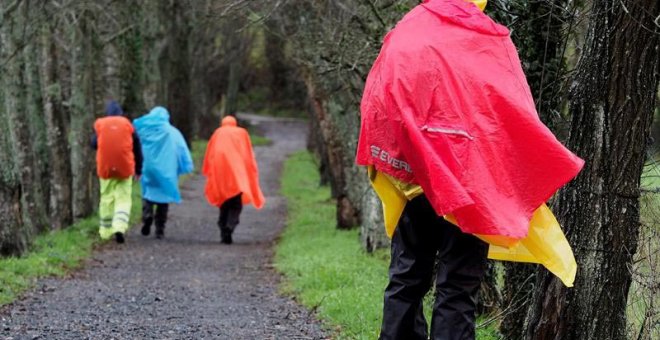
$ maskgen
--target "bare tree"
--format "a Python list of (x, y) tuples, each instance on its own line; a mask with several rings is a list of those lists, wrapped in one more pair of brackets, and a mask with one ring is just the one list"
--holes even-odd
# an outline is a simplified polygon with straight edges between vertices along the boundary
[[(32, 66), (27, 66), (29, 54), (32, 50), (25, 48), (24, 41), (33, 32), (25, 28), (31, 21), (30, 2), (18, 2), (12, 13), (0, 28), (0, 42), (3, 52), (3, 86), (4, 115), (7, 134), (5, 151), (15, 156), (13, 161), (16, 183), (4, 187), (6, 204), (17, 204), (14, 208), (7, 207), (9, 213), (8, 228), (14, 229), (14, 241), (18, 241), (14, 248), (9, 244), (6, 252), (19, 252), (24, 250), (30, 237), (39, 229), (43, 228), (45, 221), (45, 210), (40, 197), (39, 185), (34, 183), (36, 177), (35, 173), (34, 142), (31, 133), (29, 103), (30, 99), (34, 99), (27, 93), (30, 86), (27, 71), (31, 70)], [(16, 222), (21, 225), (22, 231), (17, 229)]]
[(320, 167), (331, 185), (333, 197), (337, 198), (337, 225), (341, 228), (360, 226), (363, 246), (370, 251), (388, 244), (382, 225), (382, 215), (379, 201), (371, 190), (364, 170), (354, 165), (354, 157), (360, 121), (359, 116), (359, 104), (365, 79), (379, 51), (382, 37), (411, 7), (420, 2), (411, 0), (343, 1), (299, 1), (288, 1), (271, 15), (280, 24), (276, 28), (282, 36), (288, 39), (294, 61), (298, 63), (307, 89), (310, 113), (314, 128), (312, 136), (317, 139), (310, 144), (317, 146), (316, 152), (320, 157)]
[(61, 85), (58, 81), (58, 67), (59, 57), (52, 32), (54, 28), (52, 23), (46, 23), (41, 26), (40, 56), (39, 69), (40, 73), (43, 98), (43, 112), (46, 125), (47, 139), (47, 145), (49, 152), (50, 173), (48, 177), (50, 181), (49, 216), (52, 228), (57, 229), (65, 227), (72, 222), (72, 200), (71, 175), (71, 167), (67, 145), (67, 118), (62, 102), (62, 90)]
[(538, 274), (539, 280), (527, 330), (527, 339), (626, 339), (626, 304), (631, 281), (631, 264), (638, 245), (640, 225), (640, 176), (644, 165), (646, 144), (655, 107), (660, 67), (658, 26), (654, 22), (660, 13), (660, 3), (654, 0), (620, 1), (596, 1), (592, 3), (590, 22), (583, 54), (577, 68), (577, 73), (571, 92), (570, 112), (574, 115), (567, 146), (586, 160), (586, 166), (578, 178), (561, 191), (555, 203), (555, 211), (564, 226), (578, 262), (578, 273), (574, 289), (569, 289), (545, 271)]

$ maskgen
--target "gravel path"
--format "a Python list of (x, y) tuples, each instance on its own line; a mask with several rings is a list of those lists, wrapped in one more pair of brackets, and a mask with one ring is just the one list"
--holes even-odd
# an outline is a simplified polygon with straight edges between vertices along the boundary
[(246, 115), (274, 142), (272, 146), (255, 148), (260, 169), (262, 188), (267, 199), (266, 206), (258, 212), (251, 206), (245, 208), (234, 236), (234, 245), (219, 244), (219, 230), (216, 224), (218, 209), (208, 205), (203, 197), (204, 177), (195, 176), (188, 180), (182, 189), (184, 204), (171, 206), (165, 240), (140, 236), (138, 227), (131, 229), (124, 245), (109, 244), (97, 251), (84, 269), (75, 273), (69, 279), (48, 279), (40, 281), (36, 289), (21, 300), (0, 311), (0, 339), (321, 339), (325, 337), (313, 315), (290, 299), (277, 294), (278, 276), (271, 267), (274, 241), (284, 226), (286, 210), (285, 202), (279, 193), (279, 181), (283, 161), (289, 153), (303, 148), (307, 131), (305, 123), (300, 121), (265, 119)]

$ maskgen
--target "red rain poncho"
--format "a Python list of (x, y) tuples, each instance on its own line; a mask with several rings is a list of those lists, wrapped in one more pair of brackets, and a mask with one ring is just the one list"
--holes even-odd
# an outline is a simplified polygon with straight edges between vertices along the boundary
[(427, 0), (407, 14), (385, 38), (382, 49), (367, 79), (361, 106), (362, 123), (356, 161), (359, 165), (374, 165), (376, 169), (403, 181), (420, 185), (437, 213), (441, 215), (453, 214), (462, 230), (467, 233), (522, 238), (526, 236), (532, 213), (564, 184), (577, 175), (584, 162), (563, 147), (539, 119), (514, 46), (505, 27), (495, 23), (472, 4), (459, 0)]
[(215, 131), (208, 144), (203, 165), (202, 172), (207, 178), (205, 194), (209, 203), (215, 206), (220, 206), (228, 199), (242, 193), (242, 204), (252, 203), (258, 209), (264, 206), (265, 200), (259, 186), (258, 169), (248, 132), (242, 128), (238, 127), (235, 117), (227, 116), (222, 121), (222, 126)]

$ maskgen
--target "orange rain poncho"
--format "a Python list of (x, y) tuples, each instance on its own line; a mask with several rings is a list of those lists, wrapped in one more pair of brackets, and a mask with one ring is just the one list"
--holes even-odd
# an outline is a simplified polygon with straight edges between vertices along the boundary
[(128, 119), (122, 116), (107, 116), (109, 117), (100, 118), (95, 121), (94, 128), (98, 141), (97, 153), (96, 157), (97, 165), (97, 174), (99, 178), (106, 179), (126, 179), (133, 175), (135, 171), (135, 163), (133, 151), (133, 139), (134, 127)]
[(264, 206), (265, 199), (259, 186), (258, 169), (248, 132), (244, 128), (238, 127), (235, 117), (227, 116), (222, 121), (221, 127), (214, 132), (208, 144), (203, 164), (202, 173), (207, 179), (205, 194), (209, 203), (215, 206), (220, 206), (228, 199), (242, 193), (242, 204), (252, 203), (258, 210)]

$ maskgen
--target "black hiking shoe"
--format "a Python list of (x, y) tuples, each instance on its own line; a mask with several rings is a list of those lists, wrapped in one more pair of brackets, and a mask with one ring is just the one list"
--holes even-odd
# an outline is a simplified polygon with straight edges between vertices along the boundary
[(141, 229), (141, 234), (144, 236), (149, 236), (151, 231), (150, 225), (144, 224)]
[(155, 235), (157, 239), (160, 239), (164, 238), (164, 228), (161, 228), (157, 227), (156, 230)]
[(232, 236), (231, 234), (225, 233), (221, 233), (221, 242), (222, 244), (226, 244), (228, 245), (233, 243)]
[(120, 232), (118, 232), (114, 234), (116, 242), (119, 244), (123, 244), (125, 241), (124, 234)]

